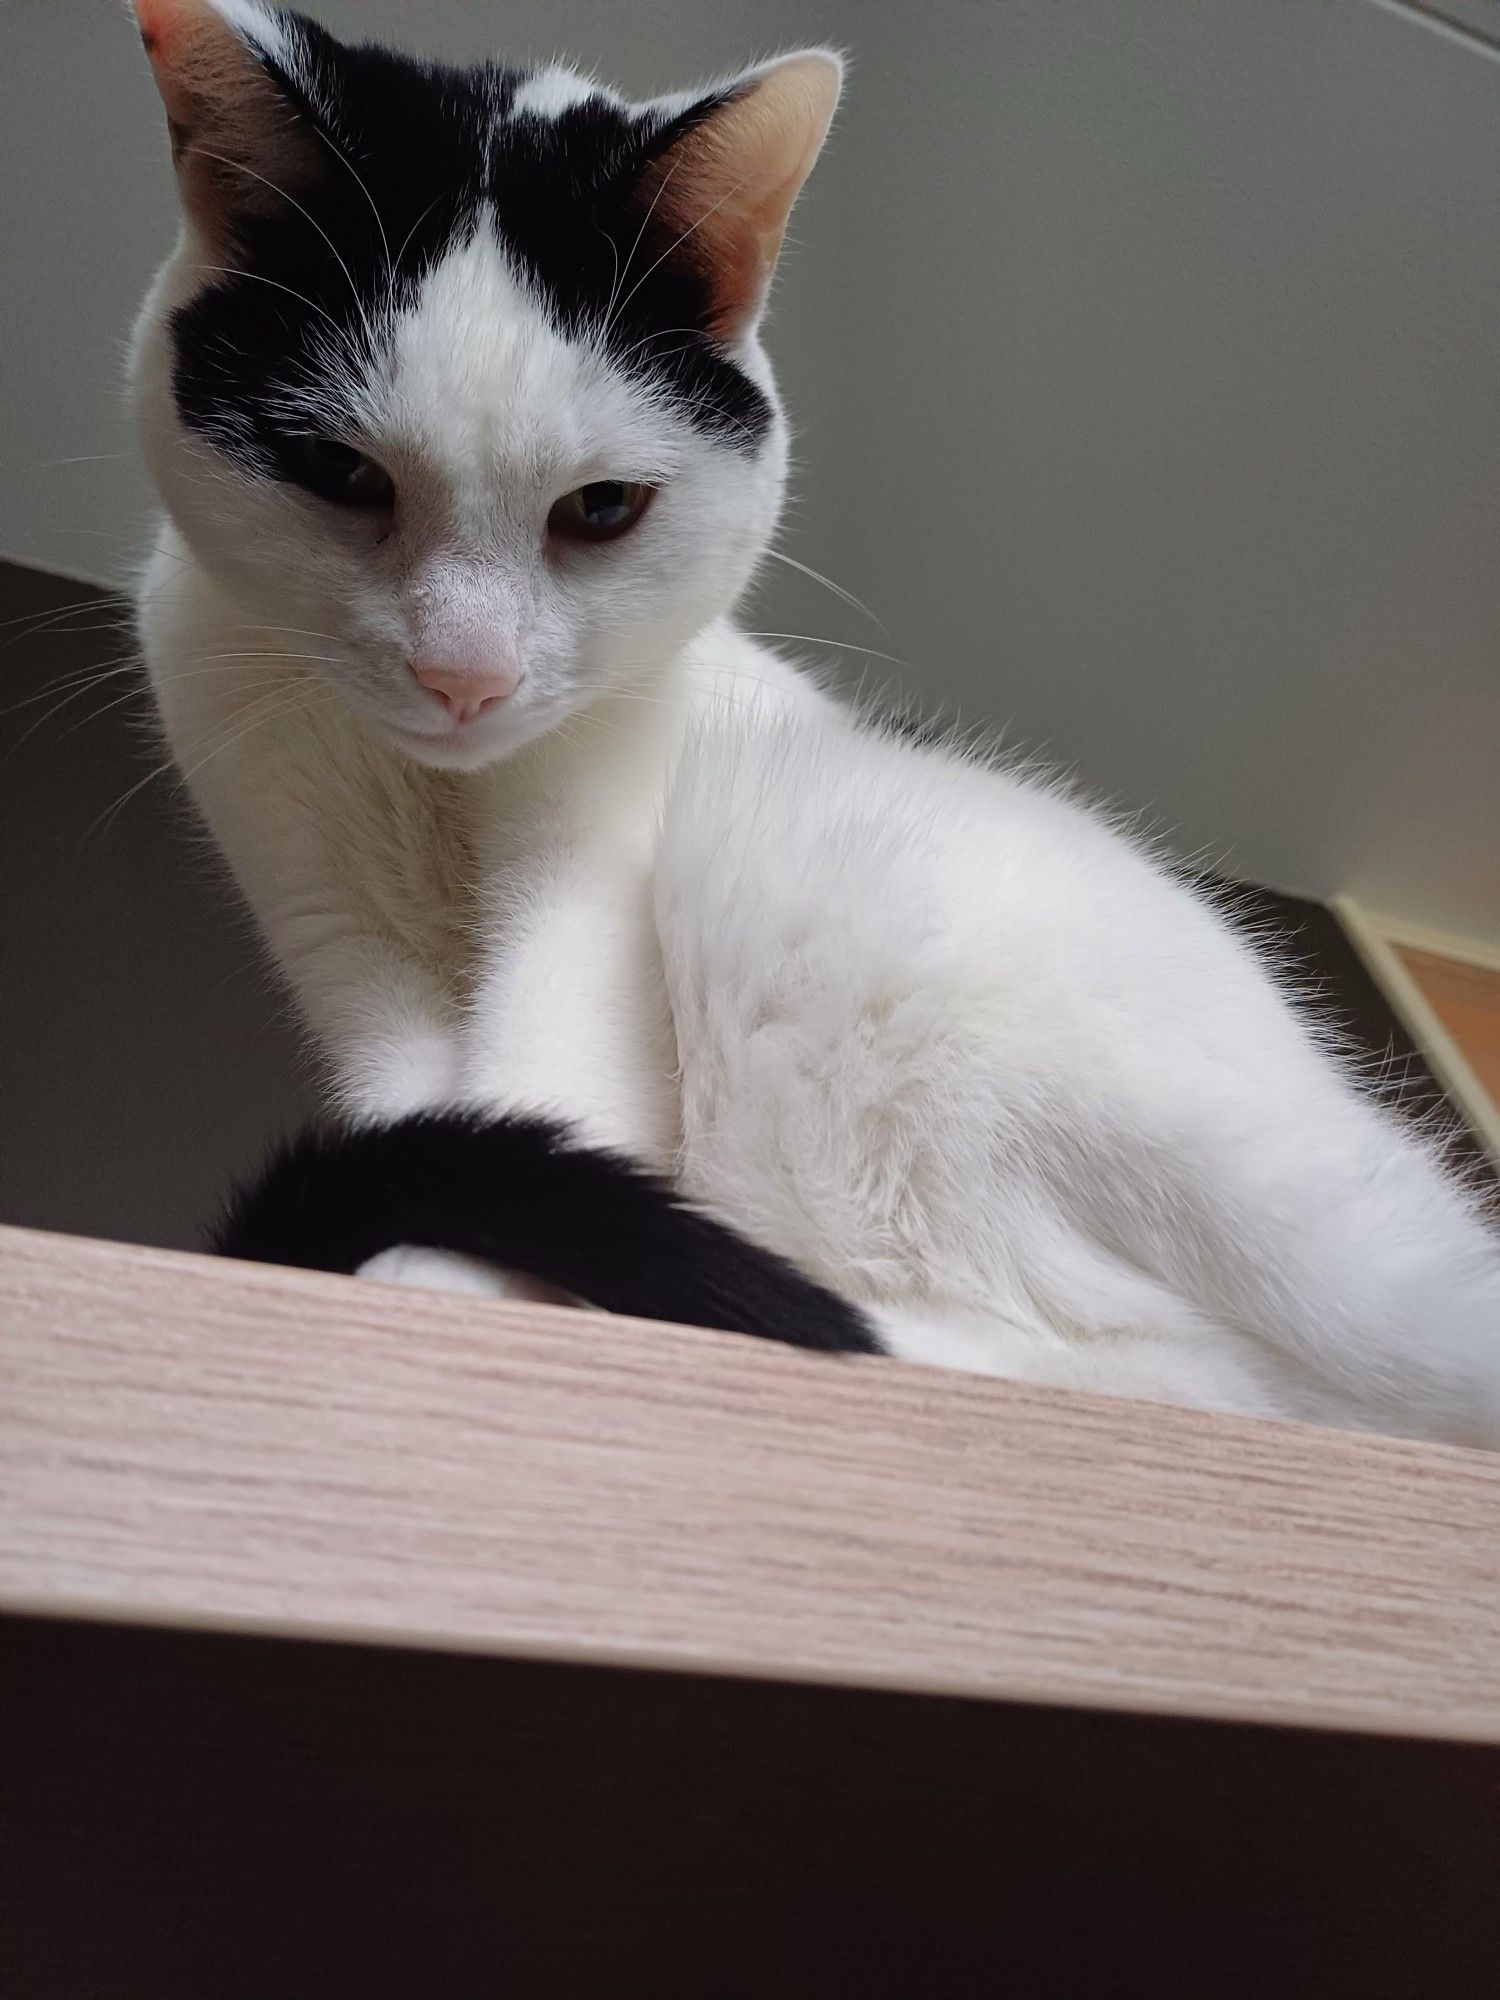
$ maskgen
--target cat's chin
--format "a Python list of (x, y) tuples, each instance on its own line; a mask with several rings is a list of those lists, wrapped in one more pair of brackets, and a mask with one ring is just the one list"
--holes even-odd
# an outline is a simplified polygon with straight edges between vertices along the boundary
[(492, 725), (483, 720), (431, 736), (381, 719), (376, 725), (378, 733), (410, 759), (432, 769), (450, 771), (477, 771), (501, 762), (548, 730), (548, 719), (539, 717), (525, 721), (507, 718)]

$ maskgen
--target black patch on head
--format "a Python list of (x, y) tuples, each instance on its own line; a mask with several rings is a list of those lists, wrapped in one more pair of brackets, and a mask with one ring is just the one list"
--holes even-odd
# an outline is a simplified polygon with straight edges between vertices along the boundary
[(875, 1332), (864, 1315), (788, 1263), (690, 1206), (665, 1184), (621, 1157), (579, 1145), (562, 1126), (531, 1117), (488, 1121), (466, 1114), (423, 1114), (385, 1126), (303, 1136), (277, 1153), (260, 1182), (232, 1197), (214, 1240), (221, 1255), (351, 1274), (378, 1252), (402, 1243), (463, 1253), (547, 1282), (611, 1312), (734, 1331), (825, 1352), (879, 1353)]
[(509, 115), (524, 73), (496, 64), (460, 69), (419, 63), (374, 46), (346, 47), (301, 16), (280, 16), (296, 52), (294, 75), (263, 55), (266, 71), (319, 136), (328, 159), (310, 185), (299, 181), (272, 213), (246, 214), (236, 227), (235, 275), (217, 279), (173, 316), (175, 401), (186, 424), (273, 477), (293, 477), (283, 444), (288, 431), (306, 427), (295, 406), (310, 391), (338, 408), (339, 377), (374, 362), (383, 313), (411, 302), (425, 273), (490, 215), (510, 256), (562, 333), (607, 327), (606, 348), (619, 367), (662, 386), (700, 431), (745, 450), (757, 449), (771, 420), (767, 398), (710, 336), (710, 286), (663, 228), (642, 220), (636, 189), (647, 166), (717, 100), (705, 100), (677, 118), (635, 117), (602, 98), (590, 98), (553, 118)]

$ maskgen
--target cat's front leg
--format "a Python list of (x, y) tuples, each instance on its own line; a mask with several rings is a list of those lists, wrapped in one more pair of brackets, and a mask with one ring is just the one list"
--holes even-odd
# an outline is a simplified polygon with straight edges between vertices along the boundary
[(333, 924), (317, 923), (325, 936), (314, 946), (302, 941), (308, 926), (304, 917), (289, 918), (272, 907), (266, 912), (266, 931), (288, 976), (323, 1063), (328, 1094), (341, 1111), (355, 1118), (391, 1119), (453, 1103), (460, 1088), (459, 1019), (452, 997), (427, 967), (408, 958), (392, 941), (369, 929), (356, 928), (341, 910)]
[[(663, 981), (645, 861), (559, 838), (527, 856), (492, 854), (479, 932), (487, 941), (479, 952), (465, 1027), (458, 1048), (456, 1100), (487, 1115), (542, 1114), (563, 1123), (581, 1138), (667, 1174), (674, 1168), (681, 1139), (675, 1040)], [(463, 1295), (558, 1305), (578, 1305), (572, 1296), (520, 1273), (450, 1251), (402, 1243), (381, 1252), (360, 1267), (361, 1278)]]
[[(318, 756), (317, 746), (304, 739), (281, 745), (265, 740), (241, 758), (225, 757), (193, 783), (196, 796), (297, 1002), (323, 1066), (329, 1095), (347, 1115), (390, 1118), (452, 1102), (459, 1085), (460, 992), (465, 978), (461, 920), (449, 915), (443, 871), (423, 851), (422, 830), (415, 818), (403, 825), (369, 777)], [(362, 830), (379, 827), (384, 838), (362, 837)]]
[(556, 853), (508, 875), (492, 947), (481, 962), (464, 1039), (461, 1088), (463, 1100), (487, 1111), (538, 1113), (560, 1119), (590, 1143), (622, 1152), (665, 1175), (674, 1171), (682, 1138), (676, 1042), (653, 917), (647, 862), (631, 850), (609, 854), (594, 845)]
[[(524, 864), (513, 862), (495, 882), (486, 925), (490, 943), (482, 954), (461, 1047), (459, 1101), (486, 1114), (539, 1113), (560, 1121), (590, 1143), (621, 1153), (666, 1175), (674, 1167), (680, 1142), (675, 1043), (660, 965), (645, 869), (596, 853), (561, 852)], [(572, 1296), (520, 1273), (445, 1250), (399, 1243), (368, 1261), (358, 1275), (379, 1281), (458, 1294), (557, 1305), (578, 1305)]]

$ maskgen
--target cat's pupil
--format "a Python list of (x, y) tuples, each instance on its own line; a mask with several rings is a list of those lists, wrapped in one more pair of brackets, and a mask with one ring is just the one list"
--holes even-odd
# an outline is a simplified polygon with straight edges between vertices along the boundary
[(589, 484), (580, 489), (580, 510), (592, 528), (606, 528), (617, 525), (630, 512), (630, 489), (622, 482), (602, 481)]
[(612, 541), (629, 531), (643, 514), (654, 489), (641, 483), (609, 480), (591, 481), (565, 495), (555, 503), (547, 519), (550, 533), (563, 541), (596, 543)]
[(354, 508), (377, 508), (390, 506), (395, 496), (391, 478), (377, 462), (340, 440), (313, 435), (286, 439), (284, 448), (290, 474), (303, 487), (338, 505)]
[(311, 444), (315, 455), (335, 473), (346, 476), (354, 472), (361, 463), (361, 455), (348, 446), (332, 440), (314, 439)]

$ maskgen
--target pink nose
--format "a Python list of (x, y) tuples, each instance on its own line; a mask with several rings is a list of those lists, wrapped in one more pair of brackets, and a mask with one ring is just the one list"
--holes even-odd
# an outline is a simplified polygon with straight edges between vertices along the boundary
[(456, 723), (466, 724), (514, 693), (520, 679), (519, 669), (510, 661), (495, 657), (458, 662), (419, 653), (412, 658), (411, 667), (416, 681), (440, 700)]

